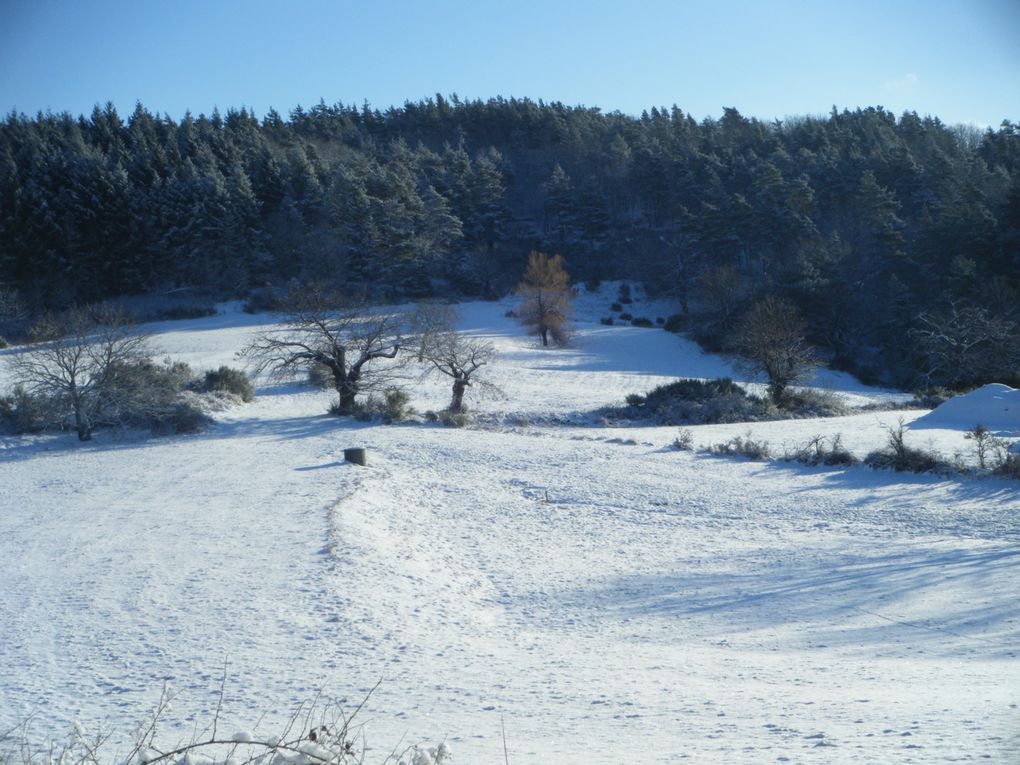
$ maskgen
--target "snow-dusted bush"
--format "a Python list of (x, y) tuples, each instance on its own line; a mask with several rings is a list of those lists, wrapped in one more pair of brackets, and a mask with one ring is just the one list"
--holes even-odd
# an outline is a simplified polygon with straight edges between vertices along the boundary
[(897, 472), (930, 472), (949, 473), (954, 472), (953, 467), (947, 463), (935, 452), (911, 447), (905, 444), (904, 424), (902, 418), (895, 427), (891, 426), (886, 427), (888, 435), (886, 448), (873, 451), (865, 457), (864, 464), (876, 469), (891, 469)]
[(1007, 452), (1002, 458), (993, 470), (995, 476), (1016, 480), (1020, 480), (1020, 453), (1011, 452)]
[(409, 404), (409, 395), (404, 391), (397, 388), (388, 388), (381, 397), (374, 394), (369, 395), (365, 400), (356, 402), (351, 412), (342, 407), (339, 400), (333, 400), (328, 409), (329, 413), (338, 416), (351, 415), (361, 421), (370, 421), (377, 418), (388, 424), (405, 420), (415, 414), (414, 410)]
[(313, 387), (323, 390), (331, 390), (334, 386), (334, 378), (331, 370), (323, 364), (313, 364), (308, 368), (307, 377), (308, 381)]
[(844, 402), (831, 392), (811, 389), (786, 389), (779, 409), (796, 418), (837, 417), (846, 415), (850, 413), (850, 409)]
[(767, 401), (748, 394), (743, 388), (726, 378), (713, 380), (683, 379), (657, 387), (644, 396), (633, 394), (627, 397), (627, 407), (621, 414), (634, 418), (650, 418), (665, 425), (727, 423), (762, 420), (776, 415)]
[(763, 440), (755, 440), (749, 430), (744, 436), (737, 435), (724, 442), (710, 445), (704, 449), (709, 453), (718, 456), (737, 456), (755, 460), (770, 460), (772, 456), (768, 442)]
[(470, 416), (465, 412), (452, 412), (448, 410), (444, 410), (437, 412), (430, 410), (424, 414), (426, 421), (431, 422), (437, 422), (445, 426), (458, 428), (465, 427), (471, 422)]
[(676, 437), (672, 443), (673, 448), (682, 451), (691, 451), (694, 447), (694, 437), (693, 432), (685, 428), (680, 430)]
[(785, 460), (813, 466), (821, 465), (830, 466), (844, 465), (848, 466), (858, 464), (859, 459), (844, 447), (840, 433), (830, 438), (820, 435), (815, 436), (802, 446), (784, 455)]
[(13, 434), (34, 433), (41, 432), (60, 420), (62, 411), (58, 401), (42, 394), (30, 394), (23, 386), (17, 385), (9, 395), (0, 396), (0, 429)]
[(204, 391), (225, 391), (235, 394), (244, 402), (251, 402), (255, 396), (254, 388), (248, 376), (241, 370), (225, 366), (221, 366), (216, 370), (206, 372), (201, 388)]

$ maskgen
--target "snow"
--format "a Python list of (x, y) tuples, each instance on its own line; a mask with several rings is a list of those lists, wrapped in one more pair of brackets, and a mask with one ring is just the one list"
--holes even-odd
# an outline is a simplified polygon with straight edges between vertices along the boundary
[[(0, 730), (34, 714), (33, 730), (59, 739), (75, 720), (127, 734), (158, 700), (164, 680), (177, 690), (166, 734), (185, 737), (216, 715), (224, 662), (228, 676), (220, 716), (222, 728), (264, 739), (321, 690), (356, 704), (380, 681), (360, 715), (373, 762), (403, 743), (449, 741), (456, 762), (502, 762), (504, 728), (510, 762), (900, 762), (1011, 761), (1020, 757), (1019, 488), (1016, 483), (721, 459), (669, 449), (678, 428), (600, 426), (583, 415), (679, 376), (740, 376), (730, 363), (662, 330), (599, 325), (612, 295), (579, 295), (574, 348), (542, 350), (505, 314), (510, 302), (458, 305), (462, 330), (493, 341), (501, 355), (490, 376), (507, 397), (473, 402), (480, 426), (461, 430), (424, 424), (372, 425), (325, 415), (330, 395), (299, 384), (262, 384), (254, 404), (223, 412), (207, 433), (163, 439), (103, 432), (89, 445), (58, 436), (0, 438)], [(921, 413), (903, 410), (818, 420), (691, 427), (698, 446), (748, 431), (780, 448), (838, 432), (858, 456), (882, 445), (899, 416), (913, 424)], [(215, 317), (152, 326), (161, 351), (203, 369), (231, 363), (246, 338), (275, 319), (227, 310)], [(898, 393), (871, 389), (841, 374), (816, 380), (852, 402), (897, 400)], [(965, 455), (973, 449), (958, 428), (909, 432), (907, 441)], [(439, 380), (415, 387), (412, 403), (420, 411), (444, 407), (451, 391)], [(367, 447), (368, 468), (343, 463), (343, 448)], [(644, 304), (633, 315), (668, 315)]]
[(1003, 431), (1005, 435), (1020, 436), (1020, 389), (1015, 389), (1005, 385), (992, 383), (985, 385), (969, 393), (951, 398), (927, 414), (914, 421), (911, 427), (916, 428), (926, 427), (935, 428), (962, 428), (968, 430), (980, 424), (993, 431)]

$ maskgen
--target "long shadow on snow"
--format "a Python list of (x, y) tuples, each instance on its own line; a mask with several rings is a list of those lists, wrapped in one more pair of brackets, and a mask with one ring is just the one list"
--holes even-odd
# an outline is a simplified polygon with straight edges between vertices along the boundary
[[(1020, 580), (1020, 549), (1001, 547), (990, 550), (914, 550), (869, 556), (824, 556), (807, 564), (767, 568), (732, 574), (692, 574), (688, 576), (630, 576), (610, 580), (599, 589), (568, 592), (562, 598), (567, 609), (593, 610), (615, 619), (656, 618), (697, 622), (696, 632), (721, 637), (741, 633), (795, 626), (796, 641), (869, 650), (883, 646), (922, 646), (929, 650), (959, 653), (961, 648), (975, 650), (984, 655), (1014, 656), (1020, 648), (1020, 604), (1009, 599), (988, 606), (973, 602), (985, 583)], [(911, 617), (910, 606), (926, 601), (940, 603), (940, 609), (927, 617)]]
[[(918, 490), (936, 487), (958, 501), (976, 501), (987, 502), (991, 506), (1005, 502), (1015, 502), (1020, 512), (1020, 481), (992, 477), (944, 476), (923, 473), (897, 472), (890, 470), (877, 470), (861, 465), (846, 468), (828, 467), (809, 467), (790, 462), (773, 461), (766, 463), (765, 470), (818, 475), (823, 477), (827, 485), (834, 488), (856, 490), (862, 495), (851, 504), (864, 506), (877, 501), (873, 493), (876, 489), (882, 489), (881, 502), (886, 505), (900, 501), (904, 504), (917, 505)], [(817, 490), (817, 486), (803, 486), (799, 488), (791, 487), (790, 492), (808, 494)], [(1020, 536), (1020, 526), (1015, 529)], [(707, 455), (705, 459), (716, 459)]]
[(144, 431), (100, 431), (92, 441), (80, 442), (71, 434), (57, 434), (25, 437), (25, 442), (9, 446), (1, 452), (4, 461), (24, 460), (73, 453), (77, 454), (116, 451), (143, 448), (161, 444), (180, 445), (202, 441), (254, 437), (282, 440), (298, 439), (336, 432), (356, 432), (372, 427), (373, 423), (321, 414), (272, 419), (254, 417), (227, 421), (217, 421), (200, 433), (163, 436), (156, 436)]

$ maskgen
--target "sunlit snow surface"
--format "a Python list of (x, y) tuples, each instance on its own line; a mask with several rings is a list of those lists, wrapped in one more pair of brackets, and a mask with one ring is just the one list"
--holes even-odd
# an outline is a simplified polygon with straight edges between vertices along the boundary
[[(458, 763), (503, 762), (503, 724), (511, 763), (719, 762), (920, 763), (1020, 760), (1020, 484), (996, 480), (965, 480), (718, 459), (670, 449), (678, 428), (602, 428), (586, 413), (678, 376), (739, 376), (728, 362), (662, 330), (599, 325), (613, 294), (580, 296), (574, 348), (540, 350), (506, 314), (509, 302), (460, 305), (462, 330), (493, 340), (502, 354), (492, 376), (507, 398), (472, 402), (483, 420), (478, 429), (352, 423), (323, 414), (330, 396), (297, 384), (265, 383), (255, 404), (223, 413), (205, 434), (159, 439), (105, 432), (85, 446), (66, 436), (0, 438), (0, 730), (30, 715), (39, 738), (64, 738), (73, 720), (129, 734), (169, 679), (178, 695), (165, 735), (185, 737), (214, 714), (224, 660), (228, 669), (222, 728), (268, 732), (319, 691), (356, 700), (381, 680), (362, 715), (372, 761), (381, 761), (399, 740), (448, 740)], [(884, 443), (887, 427), (916, 411), (861, 414), (845, 418), (691, 428), (699, 446), (750, 431), (779, 449), (838, 432), (859, 457)], [(161, 351), (201, 369), (228, 364), (249, 335), (275, 319), (229, 311), (221, 316), (154, 326)], [(907, 431), (907, 442), (969, 457), (972, 448), (959, 429)], [(829, 373), (818, 382), (860, 403), (897, 397)], [(450, 391), (435, 381), (412, 395), (417, 410), (443, 407)], [(368, 447), (367, 469), (342, 463), (342, 449)], [(670, 308), (651, 305), (633, 311), (653, 319)]]

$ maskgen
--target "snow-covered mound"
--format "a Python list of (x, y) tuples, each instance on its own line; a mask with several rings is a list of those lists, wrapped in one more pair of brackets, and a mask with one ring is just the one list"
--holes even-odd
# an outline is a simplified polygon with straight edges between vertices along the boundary
[(1020, 390), (1001, 384), (988, 384), (967, 394), (953, 397), (927, 414), (917, 419), (911, 424), (911, 428), (972, 428), (979, 423), (992, 430), (1020, 432)]

